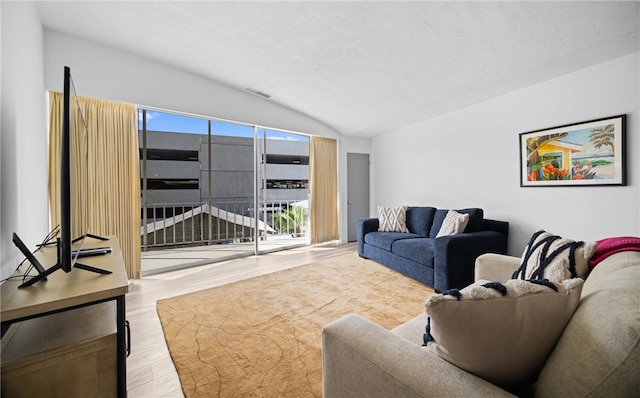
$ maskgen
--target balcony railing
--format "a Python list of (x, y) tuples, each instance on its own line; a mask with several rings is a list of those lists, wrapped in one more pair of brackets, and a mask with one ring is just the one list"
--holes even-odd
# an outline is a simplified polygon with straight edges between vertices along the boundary
[(206, 203), (158, 204), (141, 205), (141, 225), (140, 229), (142, 250), (173, 247), (250, 242), (255, 240), (257, 227), (259, 240), (265, 240), (269, 237), (304, 236), (308, 225), (308, 201), (289, 200), (261, 202), (257, 218), (251, 201), (217, 201), (213, 204)]

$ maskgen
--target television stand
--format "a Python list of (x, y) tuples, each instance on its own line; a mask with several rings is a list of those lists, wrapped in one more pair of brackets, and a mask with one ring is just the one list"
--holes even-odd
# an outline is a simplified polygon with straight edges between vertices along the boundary
[[(57, 263), (57, 264), (34, 276), (30, 279), (18, 286), (18, 288), (22, 288), (30, 286), (36, 283), (41, 280), (46, 280), (49, 275), (58, 270), (62, 269), (61, 263)], [(107, 270), (83, 264), (79, 263), (76, 263), (73, 268), (76, 268), (95, 273), (104, 275), (113, 273), (111, 271)]]
[[(107, 241), (110, 239), (108, 238), (97, 235), (89, 233), (86, 233), (72, 240), (72, 243), (77, 243), (77, 242), (82, 240), (85, 238), (91, 238), (102, 241)], [(58, 243), (52, 242), (46, 242), (48, 243), (43, 243), (36, 245), (40, 248), (57, 244)]]
[(108, 238), (96, 235), (90, 233), (86, 233), (74, 239), (73, 240), (72, 242), (74, 243), (81, 240), (85, 238), (92, 238), (98, 240), (105, 241), (109, 240)]
[[(101, 314), (99, 318), (114, 321), (113, 303), (104, 311), (98, 311), (96, 305), (110, 301), (115, 303), (115, 348), (112, 344), (106, 351), (115, 355), (115, 365), (110, 365), (117, 375), (106, 378), (106, 385), (115, 387), (118, 397), (126, 398), (126, 358), (128, 351), (127, 341), (128, 331), (126, 319), (125, 296), (128, 291), (128, 280), (117, 237), (111, 237), (110, 242), (112, 252), (102, 256), (91, 257), (95, 265), (112, 273), (96, 278), (89, 273), (79, 272), (71, 276), (57, 272), (50, 275), (47, 283), (37, 284), (28, 289), (18, 289), (19, 279), (13, 278), (5, 281), (0, 290), (0, 317), (2, 330), (6, 331), (9, 325), (19, 322), (31, 320), (49, 315), (73, 312), (74, 321), (57, 322), (58, 326), (71, 328), (63, 334), (69, 336), (68, 343), (74, 337), (88, 335), (80, 327), (84, 324), (90, 326), (99, 324), (88, 319), (83, 313), (75, 313), (76, 309), (83, 307), (91, 314)], [(41, 345), (27, 344), (26, 349), (39, 350), (44, 355), (52, 355), (46, 371), (42, 361), (29, 362), (32, 366), (21, 368), (20, 373), (26, 375), (19, 380), (5, 373), (13, 369), (7, 361), (11, 358), (2, 354), (2, 381), (3, 387), (13, 382), (18, 390), (26, 391), (26, 387), (42, 387), (35, 396), (53, 396), (55, 390), (50, 384), (51, 378), (41, 376), (60, 369), (68, 381), (89, 373), (83, 370), (90, 368), (80, 362), (87, 351), (79, 340), (73, 342), (76, 348), (57, 356), (61, 351), (46, 351), (44, 344), (53, 343), (53, 339), (47, 340), (45, 335), (51, 329), (42, 327), (31, 328)], [(52, 247), (45, 247), (36, 254), (37, 259), (44, 263), (56, 261), (56, 250)], [(68, 393), (60, 392), (61, 396), (101, 396), (93, 393)], [(64, 384), (64, 389), (76, 389), (79, 384), (70, 381)], [(104, 376), (111, 373), (105, 371), (97, 371), (99, 384)], [(97, 383), (93, 381), (81, 385), (92, 387), (96, 387)], [(113, 326), (104, 324), (103, 330), (113, 330)], [(17, 352), (27, 353), (20, 346)]]
[(82, 269), (88, 271), (100, 274), (109, 274), (112, 272), (111, 271), (87, 265), (86, 264), (76, 263), (74, 266), (74, 268)]
[(2, 340), (1, 367), (2, 397), (23, 398), (45, 397), (50, 398), (117, 398), (117, 343), (115, 311), (115, 302), (111, 301), (14, 323)]
[[(62, 266), (60, 253), (60, 245), (58, 241), (57, 250), (57, 263), (53, 266), (41, 272), (38, 267), (39, 274), (34, 276), (30, 279), (18, 286), (18, 288), (22, 288), (30, 286), (36, 283), (41, 280), (45, 280), (49, 275), (58, 270), (64, 270)], [(75, 263), (71, 270), (76, 268), (95, 273), (104, 275), (113, 273), (111, 271), (100, 268), (79, 263)], [(104, 240), (108, 240), (107, 238), (103, 238)]]
[(35, 257), (32, 252), (28, 250), (26, 246), (16, 233), (14, 231), (13, 236), (13, 242), (18, 248), (26, 258), (40, 274), (45, 272), (44, 268), (41, 264)]

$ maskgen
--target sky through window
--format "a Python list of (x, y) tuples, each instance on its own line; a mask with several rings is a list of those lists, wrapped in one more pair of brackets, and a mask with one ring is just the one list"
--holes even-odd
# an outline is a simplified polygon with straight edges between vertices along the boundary
[[(208, 134), (208, 128), (207, 119), (196, 117), (176, 114), (172, 113), (147, 110), (146, 114), (147, 118), (147, 131), (157, 131), (198, 134)], [(239, 124), (225, 122), (216, 120), (212, 120), (212, 134), (239, 137), (249, 137), (253, 138), (253, 127)], [(306, 136), (288, 133), (275, 130), (267, 130), (269, 138), (308, 142), (310, 140)], [(142, 109), (139, 112), (139, 129), (142, 129)], [(260, 128), (259, 133), (261, 136), (264, 129)]]

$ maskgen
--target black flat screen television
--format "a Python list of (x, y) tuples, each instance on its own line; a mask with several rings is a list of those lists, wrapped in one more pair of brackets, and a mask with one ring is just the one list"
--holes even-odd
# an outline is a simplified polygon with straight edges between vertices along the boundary
[[(81, 135), (86, 134), (87, 129), (86, 122), (78, 101), (71, 75), (70, 67), (64, 67), (63, 108), (60, 143), (60, 220), (60, 227), (58, 243), (58, 261), (60, 268), (66, 272), (70, 272), (77, 259), (77, 253), (72, 250), (73, 241), (72, 228), (72, 209), (74, 205), (72, 201), (72, 188), (84, 188), (79, 184), (72, 186), (73, 182), (78, 182), (76, 169), (71, 167), (72, 159), (72, 151), (82, 152), (76, 148), (82, 146)], [(80, 119), (80, 123), (74, 123), (74, 108), (76, 108), (75, 116)], [(78, 124), (85, 130), (83, 132), (75, 131)], [(80, 248), (84, 241), (84, 236), (79, 241)], [(87, 231), (82, 231), (82, 235)]]
[[(68, 273), (74, 268), (79, 268), (101, 274), (107, 274), (112, 272), (77, 262), (84, 240), (89, 237), (104, 240), (108, 239), (88, 234), (88, 214), (90, 210), (86, 201), (88, 193), (88, 127), (77, 96), (69, 67), (64, 66), (63, 108), (61, 118), (60, 157), (59, 212), (60, 223), (57, 244), (57, 263), (43, 272), (40, 267), (36, 267), (39, 274), (25, 281), (20, 287), (26, 287), (44, 279), (53, 272), (60, 269)], [(81, 218), (75, 223), (77, 234), (74, 239), (74, 214)], [(20, 249), (27, 258), (33, 257), (24, 252), (24, 245)], [(95, 254), (104, 254), (108, 251), (96, 251)]]

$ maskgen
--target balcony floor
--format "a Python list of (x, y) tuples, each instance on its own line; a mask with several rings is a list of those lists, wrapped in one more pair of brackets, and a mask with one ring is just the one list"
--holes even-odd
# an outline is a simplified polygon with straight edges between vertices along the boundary
[[(254, 246), (254, 242), (248, 242), (244, 243), (221, 244), (187, 247), (160, 249), (151, 249), (141, 252), (141, 275), (145, 276), (218, 262), (253, 255)], [(277, 238), (259, 242), (259, 247), (260, 251), (266, 253), (307, 245), (309, 240), (305, 237), (293, 238)]]

